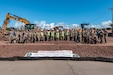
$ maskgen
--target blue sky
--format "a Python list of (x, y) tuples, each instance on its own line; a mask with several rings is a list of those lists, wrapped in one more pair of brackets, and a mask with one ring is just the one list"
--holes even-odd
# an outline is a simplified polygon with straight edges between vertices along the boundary
[[(12, 14), (14, 14), (23, 18), (25, 18), (31, 22), (32, 23), (42, 24), (53, 25), (62, 24), (70, 26), (73, 25), (80, 25), (82, 23), (87, 22), (85, 23), (90, 23), (90, 26), (100, 26), (105, 25), (109, 23), (111, 23), (111, 11), (107, 9), (113, 6), (113, 0), (0, 0), (0, 26), (2, 26), (6, 15), (8, 12)], [(19, 22), (18, 24), (17, 21), (11, 20), (9, 24), (8, 23), (8, 27), (18, 26)]]

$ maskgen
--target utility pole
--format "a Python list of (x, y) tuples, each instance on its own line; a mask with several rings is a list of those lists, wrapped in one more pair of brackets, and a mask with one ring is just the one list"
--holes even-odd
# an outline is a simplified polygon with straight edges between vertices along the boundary
[(112, 24), (110, 25), (112, 28), (112, 38), (113, 36), (113, 7), (108, 9), (111, 10), (112, 14)]
[(89, 23), (83, 23), (81, 24), (82, 32), (82, 43), (83, 41), (83, 33), (85, 25), (87, 25), (88, 27)]

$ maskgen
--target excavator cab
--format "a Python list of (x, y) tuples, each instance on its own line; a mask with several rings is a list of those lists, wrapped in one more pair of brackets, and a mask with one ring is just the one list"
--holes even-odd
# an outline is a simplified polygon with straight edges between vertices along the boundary
[(33, 30), (36, 25), (37, 24), (26, 24), (25, 26), (25, 30)]

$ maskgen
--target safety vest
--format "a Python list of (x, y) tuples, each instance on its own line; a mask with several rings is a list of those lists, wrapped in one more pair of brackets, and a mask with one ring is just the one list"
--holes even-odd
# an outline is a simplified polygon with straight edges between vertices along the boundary
[(44, 34), (43, 33), (43, 32), (40, 33), (41, 35), (42, 38)]
[(48, 30), (47, 35), (50, 36), (50, 31), (49, 32)]
[(56, 32), (56, 37), (59, 38), (59, 32)]
[(54, 36), (54, 32), (51, 32), (51, 36)]
[(61, 32), (61, 36), (64, 36), (64, 32)]
[(69, 32), (66, 32), (66, 35), (69, 35)]

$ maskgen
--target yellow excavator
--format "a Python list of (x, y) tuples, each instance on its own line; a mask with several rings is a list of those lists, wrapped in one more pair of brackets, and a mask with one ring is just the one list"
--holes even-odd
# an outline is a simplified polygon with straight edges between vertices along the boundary
[(5, 33), (7, 28), (7, 26), (9, 22), (10, 19), (15, 20), (21, 22), (25, 24), (25, 29), (33, 29), (35, 24), (29, 24), (31, 23), (27, 20), (23, 18), (19, 17), (15, 15), (13, 15), (9, 13), (7, 13), (6, 18), (2, 27), (2, 32)]

